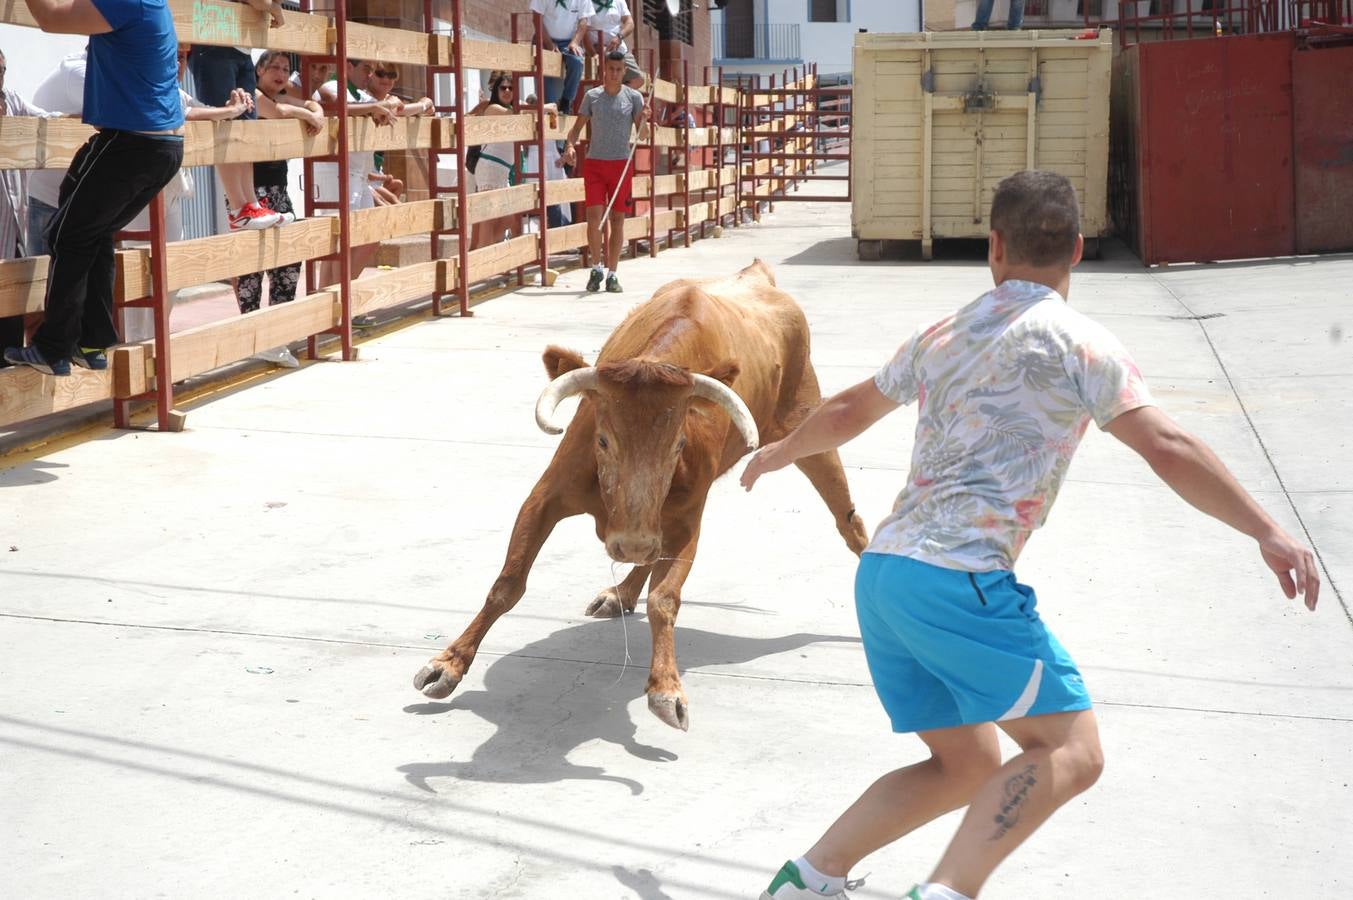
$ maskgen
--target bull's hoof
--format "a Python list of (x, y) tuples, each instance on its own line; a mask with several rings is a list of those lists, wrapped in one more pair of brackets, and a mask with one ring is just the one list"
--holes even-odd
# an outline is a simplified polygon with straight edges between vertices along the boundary
[(607, 590), (598, 594), (585, 610), (586, 616), (602, 618), (615, 618), (630, 610), (626, 610), (617, 594), (612, 590)]
[(651, 712), (665, 724), (683, 731), (689, 731), (688, 704), (685, 698), (677, 695), (661, 693), (648, 693), (648, 705)]
[(420, 691), (427, 697), (431, 699), (443, 699), (449, 696), (459, 684), (460, 677), (452, 674), (442, 666), (435, 663), (431, 663), (422, 668), (414, 677), (413, 682), (415, 689)]

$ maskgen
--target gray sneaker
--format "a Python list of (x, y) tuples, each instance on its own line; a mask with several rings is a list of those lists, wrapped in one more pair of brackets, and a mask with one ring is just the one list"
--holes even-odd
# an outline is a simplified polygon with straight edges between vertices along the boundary
[(606, 280), (605, 288), (607, 292), (614, 293), (619, 293), (623, 292), (623, 288), (621, 286), (615, 273), (611, 273)]

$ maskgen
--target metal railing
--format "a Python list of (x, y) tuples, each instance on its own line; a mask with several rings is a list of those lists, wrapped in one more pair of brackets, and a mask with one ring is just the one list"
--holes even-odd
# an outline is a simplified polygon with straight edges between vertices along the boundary
[(714, 59), (771, 60), (778, 62), (793, 62), (802, 60), (800, 44), (800, 26), (796, 24), (778, 24), (758, 23), (750, 26), (719, 24), (711, 25), (712, 55)]
[(1316, 25), (1340, 27), (1353, 22), (1353, 0), (1191, 0), (1119, 0), (1119, 39), (1122, 46), (1140, 43), (1142, 29), (1155, 32), (1156, 39), (1188, 39), (1200, 37), (1277, 32)]

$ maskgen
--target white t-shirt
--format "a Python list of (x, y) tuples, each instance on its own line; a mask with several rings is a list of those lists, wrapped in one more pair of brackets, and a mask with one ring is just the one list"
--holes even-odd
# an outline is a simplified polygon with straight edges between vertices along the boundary
[(595, 14), (592, 0), (530, 0), (529, 11), (542, 14), (545, 31), (553, 40), (570, 40), (575, 34), (580, 21), (589, 18)]
[[(83, 92), (86, 64), (86, 51), (82, 50), (63, 57), (58, 66), (35, 89), (32, 100), (33, 105), (53, 113), (80, 115), (83, 109)], [(58, 206), (60, 188), (66, 169), (44, 169), (33, 171), (29, 179), (28, 196), (54, 208)]]
[[(376, 171), (374, 152), (350, 153), (348, 158), (349, 174), (348, 192), (350, 209), (371, 208), (375, 204), (370, 189), (369, 174)], [(322, 202), (337, 202), (338, 163), (314, 163), (315, 200)], [(349, 90), (349, 103), (376, 103), (374, 96), (359, 87), (355, 95)], [(324, 99), (319, 89), (312, 94), (312, 100), (320, 102)], [(332, 80), (324, 84), (337, 87), (337, 82)], [(336, 214), (336, 210), (322, 210), (327, 214)]]
[(908, 557), (937, 566), (964, 571), (1010, 570), (1033, 530), (1044, 524), (1078, 444), (1092, 417), (1101, 429), (1120, 414), (1155, 403), (1128, 351), (1106, 329), (1075, 310), (1047, 285), (1009, 280), (972, 303), (907, 340), (874, 379), (879, 391), (899, 404), (918, 402), (918, 419), (908, 482), (872, 539), (867, 551)]
[[(626, 0), (593, 0), (594, 14), (589, 17), (588, 27), (594, 38), (604, 48), (611, 38), (620, 32), (623, 19), (632, 15)], [(625, 53), (629, 51), (623, 40), (618, 49)]]

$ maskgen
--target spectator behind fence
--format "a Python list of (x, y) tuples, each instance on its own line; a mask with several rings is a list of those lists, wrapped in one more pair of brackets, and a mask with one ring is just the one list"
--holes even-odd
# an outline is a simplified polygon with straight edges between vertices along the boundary
[[(263, 119), (295, 119), (300, 121), (308, 134), (318, 134), (328, 125), (322, 108), (315, 100), (301, 100), (292, 93), (290, 55), (280, 51), (266, 51), (256, 63), (257, 85), (256, 102), (259, 117)], [(294, 209), (288, 190), (289, 164), (287, 160), (255, 162), (253, 176), (257, 197), (275, 211), (288, 214)], [(302, 266), (296, 263), (267, 270), (269, 306), (294, 300)], [(261, 307), (264, 272), (239, 276), (236, 285), (237, 303), (242, 314), (257, 310)], [(256, 358), (290, 368), (298, 367), (299, 363), (286, 345), (256, 354)]]
[(547, 36), (562, 54), (564, 71), (562, 78), (544, 78), (544, 96), (546, 101), (555, 103), (560, 112), (567, 113), (571, 110), (581, 81), (588, 20), (597, 13), (592, 0), (530, 0), (529, 11), (542, 15), (544, 28)]
[(591, 40), (591, 49), (597, 54), (600, 66), (604, 68), (608, 53), (616, 51), (621, 52), (626, 66), (623, 81), (625, 85), (637, 89), (644, 85), (645, 80), (633, 53), (626, 45), (625, 38), (634, 33), (635, 24), (626, 0), (593, 0), (594, 14), (588, 19), (587, 26)]
[[(84, 89), (87, 62), (86, 49), (64, 56), (58, 65), (34, 90), (33, 100), (36, 105), (52, 113), (80, 117), (83, 111)], [(61, 185), (67, 170), (54, 168), (32, 171), (28, 179), (27, 230), (27, 252), (31, 255), (47, 255), (49, 251), (46, 234), (48, 227), (57, 210)]]
[[(392, 101), (398, 104), (393, 109), (399, 117), (435, 116), (435, 102), (428, 96), (411, 102), (393, 93), (399, 74), (393, 63), (378, 60), (373, 62), (372, 71), (367, 81), (367, 92), (378, 102)], [(385, 171), (384, 154), (378, 151), (374, 155), (374, 170), (369, 176), (370, 186), (375, 202), (379, 205), (391, 205), (399, 202), (405, 188), (403, 181)]]
[[(368, 61), (349, 57), (347, 71), (348, 111), (349, 117), (368, 116), (378, 125), (393, 125), (400, 100), (391, 96), (379, 102), (361, 86), (368, 82), (375, 66)], [(375, 203), (370, 187), (370, 175), (375, 171), (374, 154), (370, 152), (348, 153), (349, 182), (346, 186), (350, 211), (373, 208)], [(316, 163), (314, 167), (316, 198), (328, 202), (338, 202), (338, 163)], [(327, 114), (336, 115), (338, 108), (338, 84), (336, 76), (331, 75), (313, 94), (311, 99), (319, 103)], [(361, 271), (373, 262), (378, 245), (371, 243), (351, 248), (350, 273), (354, 280)], [(340, 270), (338, 262), (325, 261), (320, 264), (320, 288), (336, 284)], [(333, 215), (337, 211), (325, 211)]]
[[(239, 48), (204, 45), (193, 45), (189, 66), (193, 76), (196, 95), (208, 104), (219, 107), (227, 106), (234, 91), (242, 90), (252, 99), (256, 89), (255, 69), (249, 53)], [(216, 172), (227, 201), (227, 222), (230, 230), (260, 229), (280, 225), (295, 219), (263, 206), (257, 199), (253, 181), (253, 166), (247, 162), (217, 165)], [(284, 23), (281, 3), (274, 0), (246, 0), (250, 7), (270, 14), (272, 27), (279, 27)], [(247, 120), (258, 118), (252, 105), (241, 117)]]
[[(182, 167), (161, 192), (164, 203), (164, 230), (167, 243), (184, 240), (183, 201), (194, 194), (194, 182), (189, 168)], [(252, 98), (237, 89), (230, 98), (230, 103), (223, 107), (210, 107), (180, 88), (178, 94), (185, 121), (220, 121), (234, 119), (247, 109), (253, 109)], [(147, 339), (153, 335), (154, 311), (148, 308), (137, 307), (124, 310), (122, 339), (129, 342)], [(148, 207), (142, 209), (126, 227), (125, 231), (142, 232), (150, 230)], [(186, 69), (189, 56), (189, 45), (179, 44), (177, 56), (178, 60), (177, 75), (181, 81)], [(172, 291), (170, 297), (171, 304), (177, 299), (178, 291)]]
[[(544, 140), (546, 166), (545, 175), (546, 181), (566, 179), (557, 140)], [(547, 207), (547, 222), (549, 228), (556, 228), (571, 224), (571, 218), (567, 207), (562, 204), (554, 204)], [(522, 164), (523, 183), (531, 183), (532, 179), (524, 176), (534, 175), (538, 172), (536, 144), (532, 142), (526, 148)], [(535, 106), (538, 98), (534, 95), (526, 97), (525, 104), (528, 109)], [(536, 221), (534, 216), (530, 222)]]
[[(11, 259), (30, 255), (26, 234), (29, 173), (26, 169), (0, 170), (0, 179), (3, 188), (0, 192), (0, 259)], [(46, 117), (54, 114), (30, 104), (14, 91), (3, 86), (7, 63), (4, 54), (0, 51), (0, 89), (3, 93), (3, 103), (0, 107), (0, 116), (35, 116)], [(25, 316), (19, 315), (0, 318), (0, 347), (23, 346), (25, 334)], [(0, 357), (0, 368), (8, 365)]]
[[(475, 178), (475, 192), (481, 192), (502, 189), (518, 183), (521, 169), (516, 158), (514, 141), (502, 141), (471, 148), (471, 158), (468, 163)], [(491, 116), (516, 115), (515, 77), (509, 72), (496, 70), (490, 73), (488, 100), (475, 108), (471, 114)], [(521, 234), (521, 217), (519, 213), (504, 216), (474, 224), (471, 242), (471, 248), (479, 248)], [(546, 105), (547, 112), (555, 112), (554, 104)]]
[(113, 317), (114, 261), (113, 237), (178, 173), (183, 157), (183, 117), (175, 75), (177, 45), (173, 20), (166, 0), (24, 0), (43, 31), (90, 35), (82, 119), (99, 130), (76, 152), (61, 188), (58, 209), (49, 228), (50, 256), (44, 319), (30, 347), (6, 347), (3, 355), (10, 363), (27, 365), (49, 375), (69, 375), (71, 362), (94, 370), (107, 368), (106, 349), (118, 340)]

